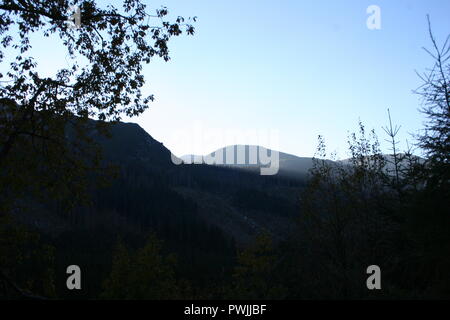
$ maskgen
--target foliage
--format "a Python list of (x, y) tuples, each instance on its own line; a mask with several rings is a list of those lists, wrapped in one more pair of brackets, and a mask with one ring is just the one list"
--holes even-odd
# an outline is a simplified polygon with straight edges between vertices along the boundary
[[(0, 180), (1, 190), (0, 207), (4, 210), (15, 203), (13, 198), (20, 198), (22, 194), (34, 191), (38, 194), (55, 195), (75, 202), (86, 199), (88, 176), (94, 172), (104, 173), (99, 162), (99, 149), (92, 141), (92, 133), (97, 131), (105, 133), (107, 125), (103, 122), (89, 122), (88, 117), (117, 121), (124, 115), (136, 116), (142, 113), (153, 99), (153, 95), (144, 97), (141, 90), (144, 83), (143, 65), (150, 62), (153, 57), (160, 57), (166, 61), (170, 59), (168, 43), (172, 37), (185, 33), (192, 35), (195, 31), (189, 20), (179, 17), (173, 22), (167, 21), (168, 11), (164, 6), (151, 15), (140, 0), (123, 0), (122, 7), (113, 5), (102, 6), (93, 0), (21, 1), (5, 0), (0, 5), (0, 63), (4, 66), (9, 65), (0, 74)], [(40, 34), (58, 39), (67, 51), (67, 66), (57, 71), (53, 76), (41, 77), (37, 71), (38, 61), (31, 54), (33, 34)], [(80, 24), (75, 27), (67, 22), (71, 16), (70, 8), (79, 8)]]
[(55, 297), (54, 252), (54, 248), (41, 240), (39, 234), (28, 230), (23, 226), (19, 225), (3, 214), (0, 218), (0, 268), (1, 278), (0, 283), (2, 291), (0, 297), (7, 298), (14, 296), (17, 298), (28, 298), (34, 296), (40, 295), (44, 297)]
[(427, 169), (426, 177), (428, 188), (433, 189), (437, 192), (443, 192), (448, 197), (450, 197), (450, 188), (449, 184), (450, 180), (450, 78), (450, 36), (448, 36), (442, 47), (439, 46), (431, 30), (431, 24), (428, 17), (430, 38), (433, 46), (432, 51), (425, 49), (433, 59), (434, 63), (433, 67), (420, 76), (424, 83), (415, 91), (422, 99), (422, 106), (421, 111), (427, 116), (428, 120), (423, 131), (418, 137), (418, 146), (426, 153), (427, 159), (426, 169)]
[(305, 265), (298, 269), (302, 274), (295, 276), (301, 279), (304, 290), (311, 290), (316, 287), (316, 294), (331, 298), (355, 298), (365, 294), (364, 270), (371, 264), (380, 264), (383, 270), (388, 274), (396, 268), (395, 261), (399, 249), (396, 243), (400, 238), (396, 233), (399, 228), (393, 211), (395, 198), (393, 190), (389, 188), (384, 168), (385, 160), (380, 150), (378, 140), (373, 130), (368, 137), (365, 129), (360, 121), (358, 134), (354, 133), (349, 135), (349, 150), (351, 158), (345, 161), (332, 162), (324, 160), (327, 156), (324, 139), (319, 136), (319, 143), (314, 167), (311, 171), (311, 180), (302, 194), (301, 207), (302, 211), (298, 223), (298, 229), (292, 249), (295, 253), (292, 260)]
[(235, 299), (282, 299), (285, 293), (284, 289), (277, 280), (276, 266), (277, 258), (274, 246), (271, 238), (269, 234), (263, 233), (256, 238), (253, 244), (244, 250), (238, 253), (238, 261), (234, 271), (232, 284), (227, 293), (228, 298)]
[(161, 242), (152, 234), (148, 240), (145, 246), (134, 253), (130, 253), (120, 241), (117, 247), (113, 260), (111, 273), (109, 277), (105, 282), (105, 290), (102, 295), (104, 298), (113, 299), (148, 299), (152, 300), (159, 299), (173, 299), (179, 297), (179, 293), (180, 289), (175, 278), (175, 274), (174, 269), (175, 261), (173, 256), (163, 256), (161, 253)]

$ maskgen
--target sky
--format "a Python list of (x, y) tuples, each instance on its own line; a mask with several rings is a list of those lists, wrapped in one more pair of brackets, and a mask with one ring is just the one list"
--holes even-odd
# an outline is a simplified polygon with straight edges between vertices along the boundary
[[(399, 136), (404, 148), (406, 139), (413, 144), (412, 134), (421, 128), (425, 117), (419, 113), (420, 99), (413, 92), (421, 83), (415, 72), (432, 66), (433, 60), (422, 48), (431, 46), (427, 28), (426, 14), (430, 14), (434, 35), (441, 44), (450, 32), (450, 1), (446, 0), (336, 0), (280, 1), (250, 0), (241, 1), (183, 0), (145, 1), (152, 8), (167, 6), (172, 17), (180, 16), (198, 16), (195, 35), (175, 38), (170, 41), (171, 60), (167, 62), (156, 59), (144, 68), (145, 84), (143, 94), (154, 94), (156, 99), (145, 113), (138, 117), (124, 120), (137, 123), (178, 156), (189, 154), (206, 154), (228, 144), (257, 144), (300, 156), (314, 156), (318, 134), (323, 135), (330, 151), (335, 150), (340, 158), (347, 158), (347, 136), (350, 131), (356, 131), (359, 119), (370, 129), (376, 129), (384, 151), (389, 152), (382, 129), (387, 123), (387, 108), (389, 108), (394, 122), (402, 127)], [(35, 48), (40, 68), (50, 74), (64, 59), (64, 52), (49, 40)], [(365, 23), (370, 15), (366, 10), (371, 4), (380, 7), (380, 29), (370, 30)]]

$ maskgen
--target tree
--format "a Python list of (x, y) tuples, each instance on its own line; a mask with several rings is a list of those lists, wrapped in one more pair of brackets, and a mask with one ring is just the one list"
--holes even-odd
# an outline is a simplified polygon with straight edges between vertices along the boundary
[(423, 131), (418, 138), (418, 145), (425, 153), (427, 157), (427, 187), (441, 193), (444, 193), (447, 198), (449, 197), (450, 184), (450, 65), (449, 61), (450, 57), (450, 34), (447, 38), (442, 47), (439, 46), (432, 32), (430, 20), (428, 15), (428, 21), (429, 33), (432, 44), (432, 51), (425, 48), (424, 49), (434, 60), (434, 66), (421, 75), (419, 75), (424, 83), (415, 91), (422, 99), (422, 106), (421, 111), (427, 116), (428, 120)]
[(419, 186), (409, 195), (407, 207), (408, 223), (408, 231), (416, 247), (414, 256), (410, 260), (416, 264), (416, 269), (420, 271), (420, 276), (412, 276), (412, 281), (416, 282), (429, 297), (440, 297), (448, 296), (450, 283), (446, 273), (450, 266), (450, 260), (448, 256), (450, 249), (450, 216), (448, 212), (448, 205), (450, 197), (450, 76), (450, 34), (443, 45), (439, 45), (433, 34), (429, 16), (428, 21), (428, 30), (432, 45), (432, 50), (424, 49), (431, 56), (434, 61), (432, 68), (425, 71), (420, 77), (423, 83), (415, 92), (419, 95), (422, 101), (421, 111), (427, 118), (424, 129), (418, 136), (417, 146), (426, 154), (425, 163), (416, 165), (414, 170), (408, 175), (409, 180), (419, 182)]
[(174, 269), (175, 263), (175, 259), (173, 255), (164, 256), (161, 252), (161, 242), (152, 234), (149, 238), (145, 246), (135, 252), (130, 252), (120, 241), (117, 247), (113, 260), (111, 274), (105, 282), (104, 289), (102, 297), (109, 299), (144, 299), (148, 300), (165, 299), (173, 299), (182, 297), (181, 289), (176, 281)]
[(35, 299), (54, 298), (56, 294), (55, 285), (55, 269), (54, 252), (55, 248), (45, 243), (41, 239), (39, 234), (28, 230), (23, 225), (18, 225), (5, 216), (0, 216), (0, 298)]
[[(363, 124), (359, 122), (359, 133), (350, 133), (348, 141), (349, 159), (341, 161), (329, 161), (324, 140), (320, 135), (316, 156), (307, 186), (301, 196), (301, 213), (298, 220), (298, 230), (293, 237), (291, 247), (293, 267), (287, 267), (288, 272), (299, 284), (299, 288), (291, 288), (295, 295), (308, 298), (360, 298), (369, 296), (364, 279), (366, 268), (372, 264), (379, 264), (387, 277), (398, 269), (397, 256), (400, 251), (398, 244), (402, 240), (395, 211), (398, 198), (385, 170), (386, 160), (381, 152), (377, 136), (373, 130), (368, 134)], [(393, 282), (384, 286), (383, 294), (389, 294)]]
[(398, 191), (400, 187), (400, 177), (402, 157), (398, 153), (398, 141), (396, 138), (401, 126), (396, 126), (398, 125), (393, 126), (390, 111), (388, 107), (389, 126), (383, 127), (383, 129), (390, 139), (385, 140), (391, 144), (392, 159), (387, 158), (387, 163), (391, 164), (393, 168), (390, 170), (388, 167), (388, 171), (393, 171), (394, 175), (393, 184)]
[(248, 248), (238, 253), (238, 263), (234, 271), (232, 285), (228, 290), (228, 298), (235, 299), (282, 299), (286, 293), (285, 290), (277, 280), (276, 267), (279, 261), (270, 235), (262, 232)]
[(116, 298), (114, 299), (125, 298), (129, 296), (128, 290), (130, 290), (126, 285), (128, 277), (132, 267), (131, 264), (132, 263), (129, 251), (119, 239), (113, 257), (111, 273), (104, 283), (104, 291), (102, 294), (103, 297), (108, 298)]
[[(98, 149), (92, 146), (93, 127), (104, 134), (104, 123), (88, 121), (89, 116), (104, 121), (118, 121), (123, 115), (137, 116), (146, 110), (149, 102), (153, 100), (153, 95), (144, 96), (141, 90), (144, 83), (143, 64), (148, 63), (155, 57), (170, 60), (168, 43), (172, 36), (178, 36), (184, 32), (191, 36), (195, 31), (190, 22), (196, 20), (179, 17), (172, 22), (167, 21), (168, 11), (164, 6), (151, 15), (140, 0), (123, 0), (121, 8), (113, 5), (101, 6), (93, 0), (62, 0), (50, 1), (28, 0), (4, 0), (0, 5), (0, 62), (7, 72), (0, 73), (0, 164), (3, 169), (0, 173), (1, 185), (8, 187), (2, 193), (15, 189), (11, 194), (17, 196), (19, 191), (29, 192), (30, 185), (37, 184), (34, 190), (49, 192), (68, 189), (67, 193), (71, 193), (85, 185), (82, 178), (88, 171), (99, 168)], [(68, 65), (51, 77), (41, 77), (36, 70), (38, 61), (29, 54), (33, 44), (31, 36), (35, 33), (42, 33), (46, 37), (56, 37), (68, 51)], [(68, 8), (77, 8), (77, 26), (67, 22), (72, 15)], [(6, 201), (6, 196), (0, 200)]]

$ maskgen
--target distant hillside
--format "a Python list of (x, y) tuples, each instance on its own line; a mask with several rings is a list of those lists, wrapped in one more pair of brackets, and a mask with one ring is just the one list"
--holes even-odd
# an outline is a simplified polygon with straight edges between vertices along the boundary
[[(248, 145), (234, 145), (219, 149), (205, 156), (193, 155), (186, 155), (181, 157), (184, 163), (188, 164), (197, 163), (205, 163), (212, 164), (207, 160), (217, 158), (217, 155), (221, 153), (223, 154), (224, 161), (214, 164), (215, 165), (248, 170), (256, 172), (262, 167), (268, 167), (267, 162), (262, 161), (259, 154), (267, 155), (268, 159), (270, 160), (272, 154), (278, 153), (279, 159), (279, 175), (300, 178), (306, 178), (309, 170), (313, 167), (313, 158), (309, 157), (300, 157), (290, 154), (272, 150), (260, 146)], [(241, 157), (237, 156), (241, 151)], [(253, 156), (249, 155), (253, 152)]]
[[(309, 170), (313, 168), (314, 160), (312, 157), (300, 157), (290, 154), (265, 148), (260, 146), (250, 145), (232, 145), (217, 150), (205, 156), (199, 155), (185, 155), (179, 158), (186, 164), (205, 164), (241, 169), (255, 173), (259, 173), (260, 168), (269, 166), (259, 158), (259, 154), (268, 155), (268, 160), (273, 152), (278, 153), (279, 159), (279, 175), (286, 177), (306, 179), (309, 173)], [(386, 172), (393, 172), (394, 168), (394, 156), (386, 153), (384, 156), (386, 163)], [(409, 165), (403, 154), (398, 154), (399, 164), (399, 168), (404, 168)], [(326, 160), (329, 164), (333, 163), (345, 165), (351, 165), (350, 159), (344, 159), (335, 161), (330, 160)], [(425, 160), (417, 156), (413, 156), (414, 160), (422, 164)], [(249, 157), (251, 152), (253, 152), (253, 157)], [(241, 157), (237, 156), (241, 151)], [(223, 154), (223, 159), (221, 162), (222, 157), (219, 154)], [(218, 159), (220, 161), (213, 161)]]

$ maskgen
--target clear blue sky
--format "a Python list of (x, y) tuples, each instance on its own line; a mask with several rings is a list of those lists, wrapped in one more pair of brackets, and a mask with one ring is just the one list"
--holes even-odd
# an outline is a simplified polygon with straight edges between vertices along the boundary
[[(155, 60), (145, 68), (146, 83), (144, 93), (155, 94), (156, 100), (140, 118), (126, 119), (138, 123), (156, 139), (162, 142), (177, 155), (192, 153), (207, 153), (222, 146), (209, 144), (196, 150), (181, 140), (175, 139), (174, 131), (182, 130), (187, 138), (192, 134), (196, 124), (205, 128), (279, 130), (279, 150), (301, 156), (313, 156), (318, 134), (324, 135), (330, 149), (336, 149), (340, 157), (346, 157), (346, 137), (349, 130), (355, 130), (359, 118), (370, 128), (375, 128), (383, 141), (382, 127), (387, 121), (386, 109), (390, 107), (394, 121), (402, 126), (401, 140), (410, 139), (409, 133), (420, 128), (424, 119), (418, 111), (419, 99), (411, 92), (421, 84), (414, 70), (422, 71), (432, 65), (432, 60), (420, 47), (430, 46), (427, 30), (426, 14), (430, 14), (436, 38), (442, 42), (450, 32), (450, 1), (446, 0), (341, 0), (275, 1), (253, 0), (237, 1), (189, 0), (160, 0), (148, 2), (152, 7), (167, 6), (173, 15), (198, 16), (195, 36), (174, 39), (171, 44), (172, 60), (167, 63)], [(40, 68), (49, 72), (58, 65), (56, 44), (42, 42)], [(369, 30), (366, 26), (367, 17), (366, 8), (373, 4), (381, 7), (381, 30)]]

